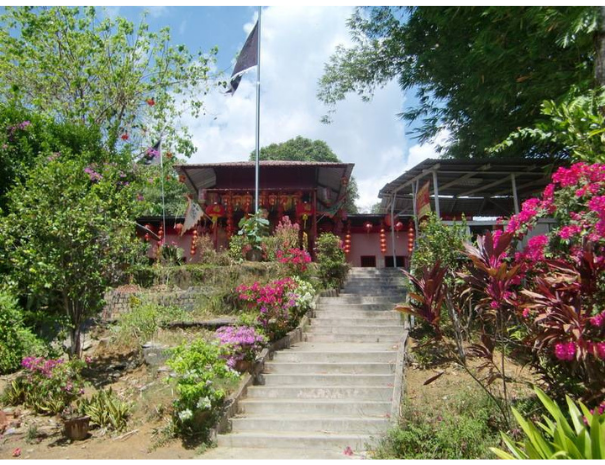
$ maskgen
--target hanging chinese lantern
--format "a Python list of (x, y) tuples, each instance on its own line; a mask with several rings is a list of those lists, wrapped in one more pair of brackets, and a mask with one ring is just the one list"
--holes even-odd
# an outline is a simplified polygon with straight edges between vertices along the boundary
[(312, 205), (306, 202), (298, 204), (296, 208), (296, 213), (298, 218), (303, 221), (303, 229), (306, 229), (306, 223), (310, 216), (314, 214), (314, 209)]
[(240, 209), (242, 204), (242, 196), (237, 194), (236, 194), (232, 196), (232, 204), (234, 208), (236, 211)]
[(268, 205), (267, 195), (266, 191), (261, 191), (259, 194), (259, 208), (262, 207), (267, 207)]
[(385, 229), (384, 227), (381, 227), (380, 232), (380, 249), (382, 254), (386, 254), (387, 250), (386, 238)]
[(272, 193), (268, 195), (268, 204), (271, 209), (272, 211), (273, 209), (277, 203), (278, 196), (274, 193)]
[[(403, 230), (404, 226), (404, 224), (400, 221), (398, 221), (395, 225), (395, 227), (394, 228), (397, 233), (401, 232)], [(397, 236), (395, 237), (399, 238), (399, 234), (397, 234)]]
[(282, 211), (288, 211), (289, 207), (290, 199), (288, 195), (283, 193), (279, 193), (278, 198), (279, 206)]
[(252, 195), (250, 193), (246, 193), (242, 198), (242, 207), (245, 213), (248, 214), (250, 210), (252, 205), (253, 199)]
[(180, 235), (183, 227), (183, 224), (181, 223), (175, 223), (174, 228), (175, 232), (179, 235)]
[(164, 231), (163, 226), (164, 225), (160, 224), (158, 231), (159, 242), (161, 242), (164, 236)]
[(212, 222), (213, 228), (215, 228), (218, 220), (218, 218), (223, 217), (225, 214), (225, 209), (222, 204), (216, 203), (212, 205), (211, 205), (206, 208), (206, 214), (211, 218)]
[(344, 241), (344, 250), (345, 254), (349, 254), (351, 249), (351, 236), (350, 231), (347, 231)]
[(414, 248), (414, 229), (413, 222), (411, 221), (409, 222), (408, 235), (408, 250), (409, 254), (411, 254)]
[(197, 251), (197, 246), (198, 232), (195, 228), (192, 233), (192, 236), (190, 250), (190, 255), (191, 257), (195, 256)]
[(391, 227), (391, 216), (390, 214), (386, 214), (384, 218), (384, 223), (387, 227)]
[(299, 191), (295, 193), (292, 199), (293, 205), (295, 207), (296, 207), (301, 203), (303, 194), (301, 191)]
[(368, 235), (372, 229), (373, 226), (371, 222), (367, 222), (365, 223), (364, 224), (364, 228), (366, 231)]

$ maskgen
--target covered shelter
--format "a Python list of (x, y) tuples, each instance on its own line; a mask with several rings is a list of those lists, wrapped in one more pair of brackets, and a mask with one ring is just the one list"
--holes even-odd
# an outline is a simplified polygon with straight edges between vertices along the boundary
[[(343, 208), (347, 193), (347, 188), (354, 165), (349, 163), (283, 161), (260, 161), (259, 176), (259, 208), (265, 209), (272, 230), (285, 214), (289, 216), (292, 222), (298, 222), (301, 228), (301, 234), (306, 233), (311, 253), (319, 230), (329, 230), (339, 233), (343, 227), (341, 217), (346, 215)], [(255, 161), (174, 165), (180, 180), (185, 183), (189, 191), (203, 208), (213, 205), (221, 205), (223, 212), (214, 231), (216, 247), (227, 246), (230, 237), (237, 231), (238, 221), (246, 215), (254, 213), (255, 177)]]

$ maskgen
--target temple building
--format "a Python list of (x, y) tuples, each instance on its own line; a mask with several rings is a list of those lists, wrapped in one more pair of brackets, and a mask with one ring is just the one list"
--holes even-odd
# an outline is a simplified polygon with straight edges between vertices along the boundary
[[(381, 200), (380, 214), (348, 214), (344, 207), (351, 175), (354, 165), (349, 163), (276, 161), (261, 161), (259, 172), (259, 208), (264, 209), (272, 232), (282, 217), (287, 216), (301, 227), (301, 244), (306, 244), (313, 257), (316, 238), (323, 232), (331, 232), (341, 237), (349, 264), (360, 267), (408, 267), (418, 225), (419, 212), (433, 211), (446, 223), (459, 220), (464, 216), (471, 233), (479, 233), (498, 227), (496, 217), (507, 218), (519, 211), (522, 202), (543, 190), (550, 180), (548, 161), (519, 159), (513, 160), (467, 160), (427, 159), (384, 186), (379, 193)], [(175, 166), (181, 181), (185, 183), (193, 199), (202, 207), (205, 215), (195, 227), (179, 236), (185, 218), (167, 218), (164, 232), (161, 217), (140, 218), (138, 223), (146, 225), (166, 240), (184, 249), (186, 262), (199, 262), (200, 258), (193, 244), (198, 236), (208, 235), (217, 250), (228, 248), (230, 236), (237, 234), (239, 219), (254, 212), (255, 162), (233, 162), (212, 164), (185, 164)], [(548, 221), (543, 221), (534, 233), (546, 232), (550, 226)]]

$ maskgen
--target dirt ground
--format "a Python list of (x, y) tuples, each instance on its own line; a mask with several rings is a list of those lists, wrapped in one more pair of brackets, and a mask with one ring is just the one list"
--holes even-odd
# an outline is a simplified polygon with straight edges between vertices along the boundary
[[(86, 355), (94, 357), (90, 367), (84, 374), (91, 386), (86, 388), (84, 396), (90, 395), (98, 388), (111, 388), (122, 399), (130, 402), (133, 406), (133, 413), (126, 430), (119, 432), (108, 432), (101, 429), (91, 429), (87, 439), (72, 442), (64, 437), (62, 421), (59, 417), (41, 416), (22, 408), (10, 408), (4, 407), (4, 411), (18, 414), (0, 438), (0, 460), (7, 459), (188, 459), (200, 454), (199, 447), (182, 444), (182, 440), (166, 439), (166, 434), (160, 434), (167, 424), (166, 410), (173, 398), (170, 385), (165, 382), (168, 372), (146, 367), (134, 353), (106, 342), (101, 344), (97, 341)], [(14, 375), (0, 378), (1, 392)]]
[[(453, 361), (444, 358), (429, 366), (424, 365), (414, 362), (414, 350), (418, 343), (412, 337), (407, 351), (412, 353), (411, 360), (406, 370), (405, 380), (406, 400), (411, 406), (430, 405), (437, 411), (451, 400), (453, 395), (459, 395), (464, 392), (479, 391), (478, 385), (462, 367)], [(527, 368), (505, 356), (505, 371), (508, 382), (507, 389), (511, 399), (526, 397), (533, 394), (531, 386), (538, 381), (536, 376)], [(473, 368), (473, 372), (481, 378), (485, 377), (488, 373), (475, 370), (482, 362), (476, 359), (471, 359), (468, 364)], [(444, 373), (435, 380), (425, 385), (428, 380), (440, 374)], [(500, 355), (496, 351), (496, 359), (499, 360)], [(495, 386), (500, 383), (496, 381)]]

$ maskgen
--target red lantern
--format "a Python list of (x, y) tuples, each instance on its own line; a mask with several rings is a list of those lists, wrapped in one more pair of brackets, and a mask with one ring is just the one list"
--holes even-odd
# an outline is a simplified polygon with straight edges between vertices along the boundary
[(274, 207), (277, 203), (278, 196), (275, 194), (273, 193), (268, 195), (268, 199), (269, 205), (270, 207)]
[(242, 197), (243, 196), (235, 194), (237, 195), (233, 195), (232, 199), (232, 203), (235, 209), (235, 210), (239, 210), (241, 208), (242, 202)]
[(250, 211), (252, 205), (253, 199), (252, 195), (250, 193), (246, 193), (242, 198), (243, 209), (246, 214)]
[(409, 254), (411, 254), (414, 248), (414, 229), (413, 222), (411, 221), (409, 222), (408, 235), (408, 250)]
[(155, 232), (155, 230), (154, 226), (148, 223), (144, 225), (146, 229), (147, 229), (152, 232)]
[(314, 209), (312, 205), (306, 202), (302, 203), (299, 203), (296, 208), (296, 212), (299, 219), (302, 219), (303, 223), (303, 228), (306, 228), (306, 222), (309, 218), (310, 216), (314, 214)]
[(182, 223), (176, 223), (174, 226), (174, 228), (177, 234), (180, 235), (182, 231), (183, 225)]
[(212, 205), (211, 205), (206, 208), (206, 214), (212, 219), (212, 223), (213, 227), (216, 227), (217, 222), (218, 218), (223, 217), (225, 214), (225, 210), (222, 204), (216, 203)]
[(395, 225), (395, 230), (398, 232), (402, 231), (404, 227), (404, 224), (400, 221), (398, 221)]
[(149, 242), (151, 238), (150, 234), (148, 233), (147, 232), (144, 236), (144, 240), (147, 242)]
[(349, 254), (351, 249), (351, 236), (350, 232), (347, 232), (346, 236), (345, 234), (344, 245), (344, 250), (345, 254)]
[(194, 229), (192, 233), (192, 236), (190, 250), (190, 256), (192, 257), (196, 255), (197, 249), (197, 245), (198, 233), (196, 229)]
[(372, 230), (373, 226), (371, 222), (367, 222), (365, 223), (364, 224), (364, 228), (368, 234)]
[(227, 210), (232, 206), (232, 194), (230, 193), (226, 194), (225, 194), (222, 199), (224, 205)]
[(382, 254), (386, 254), (387, 249), (386, 240), (386, 236), (384, 227), (381, 227), (380, 232), (380, 249)]
[(384, 222), (387, 227), (390, 227), (391, 225), (391, 216), (390, 214), (386, 214), (384, 218)]

